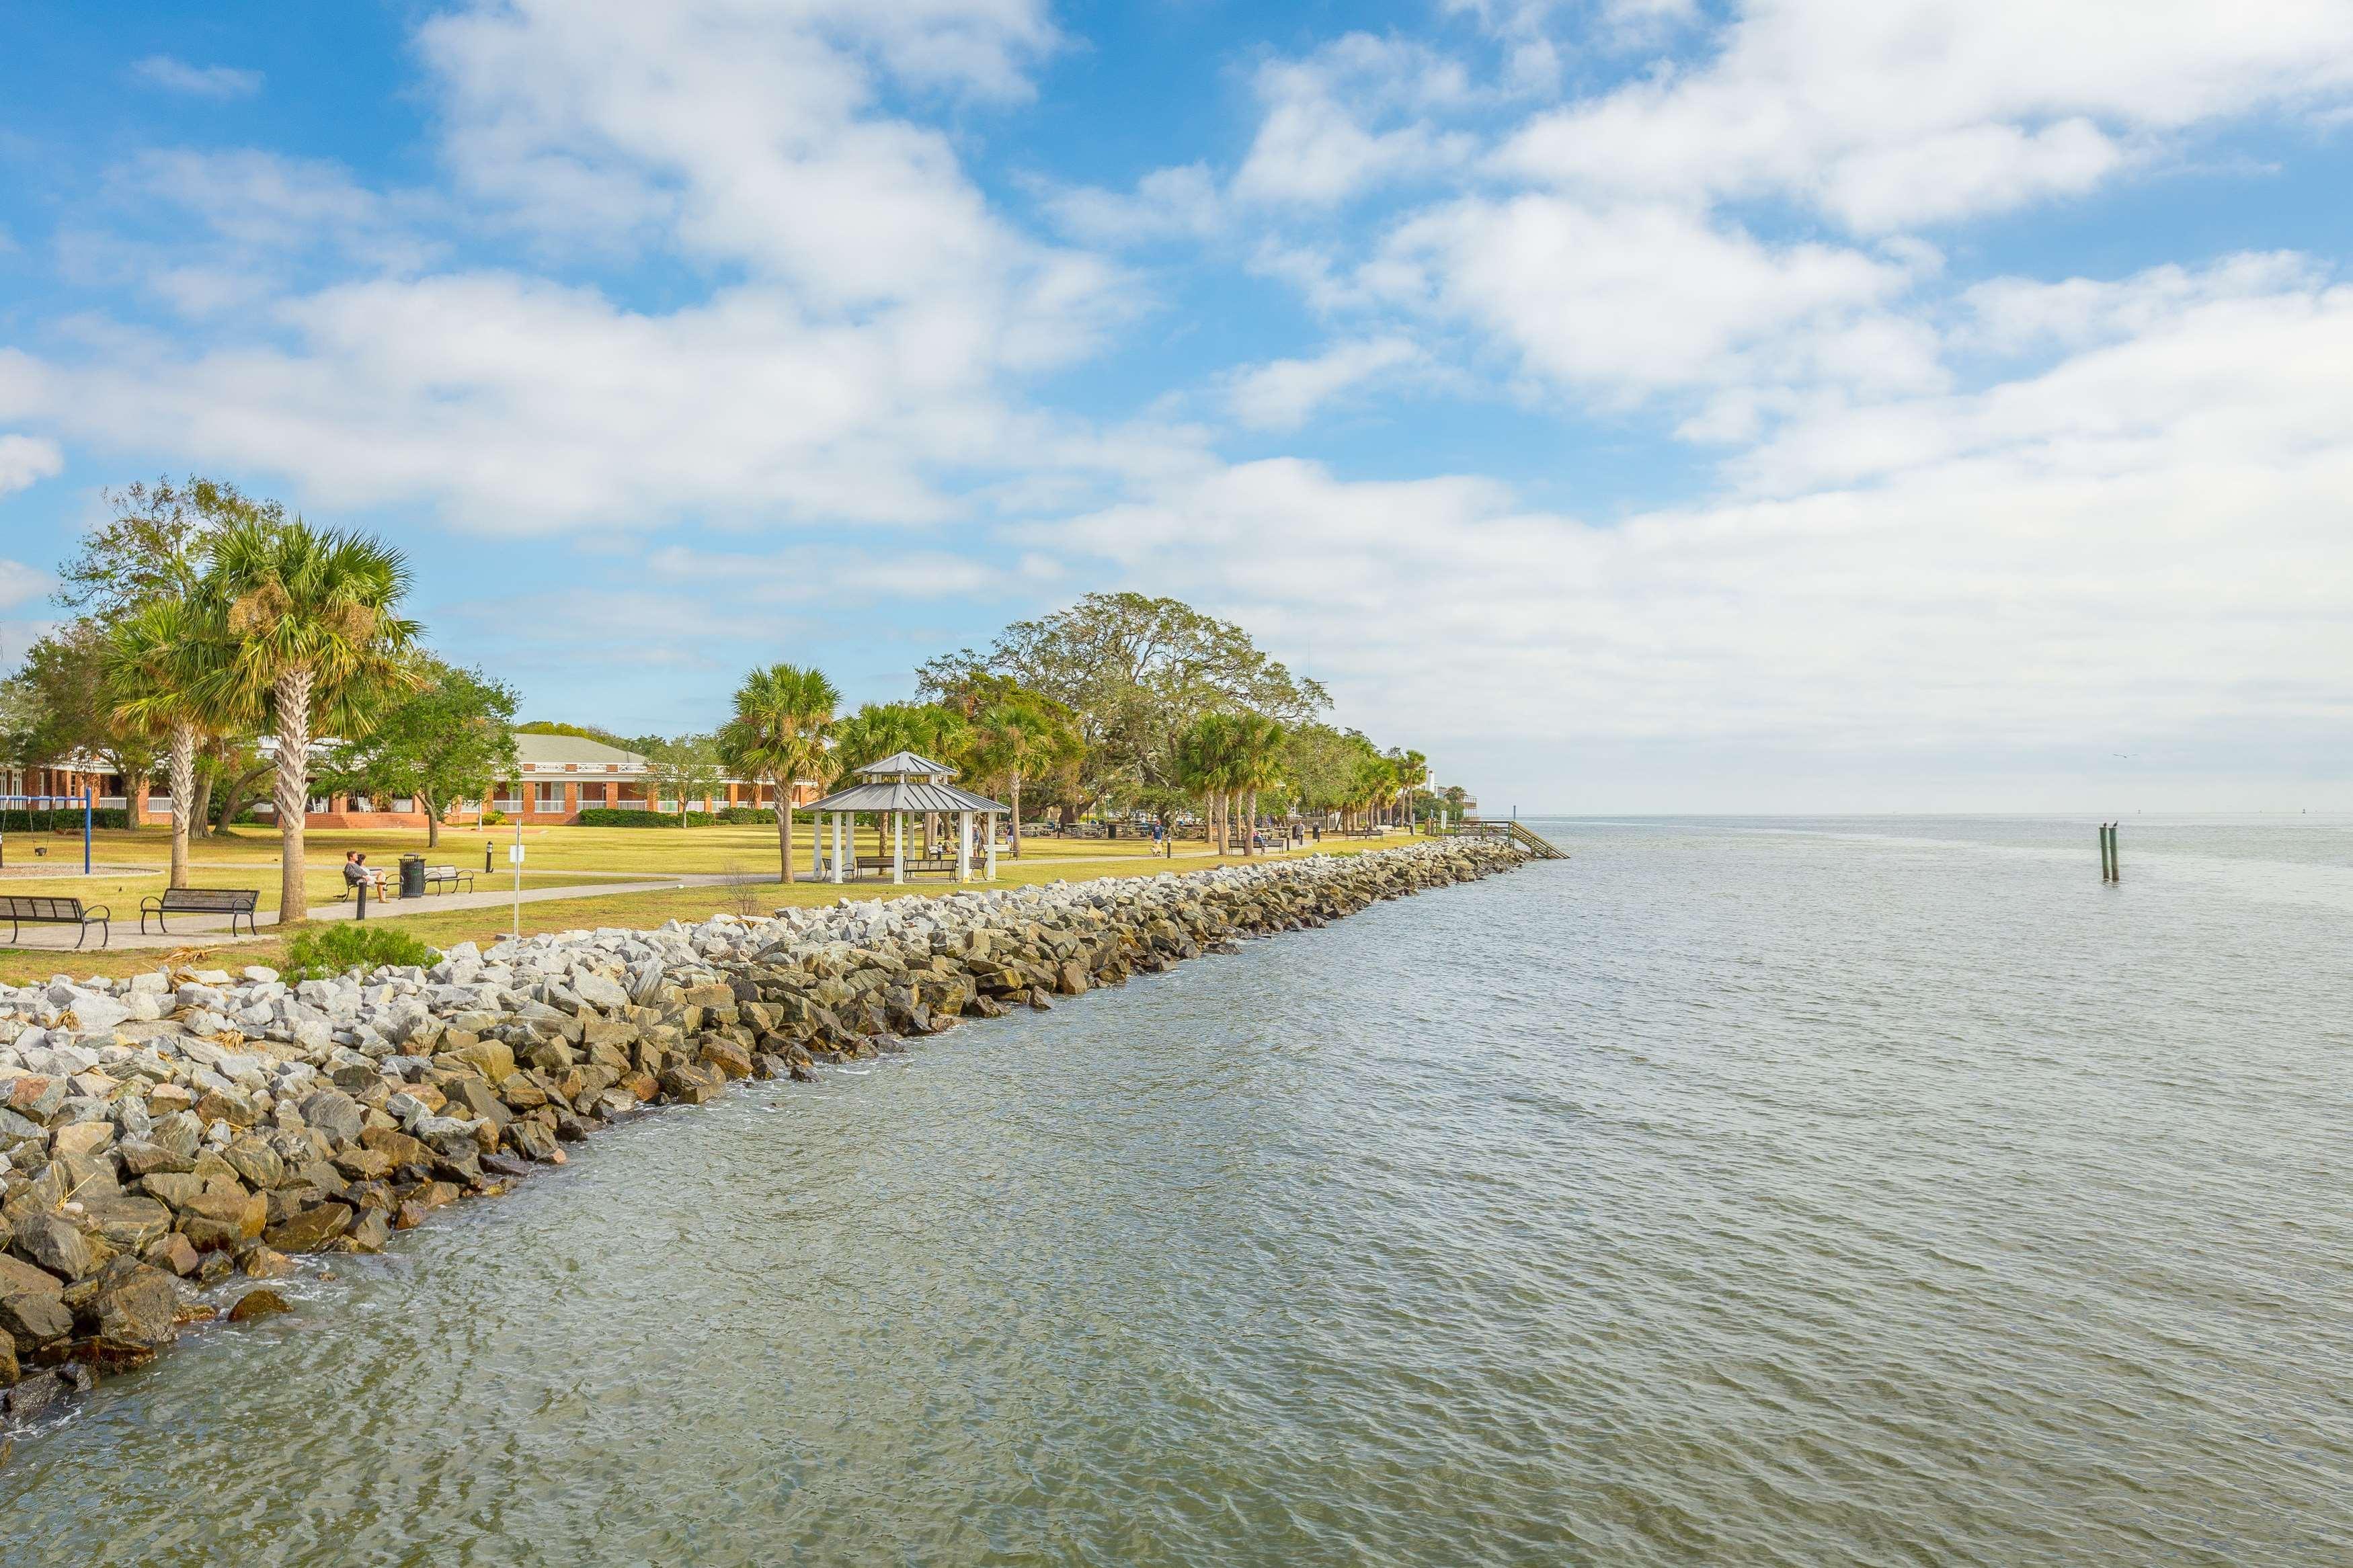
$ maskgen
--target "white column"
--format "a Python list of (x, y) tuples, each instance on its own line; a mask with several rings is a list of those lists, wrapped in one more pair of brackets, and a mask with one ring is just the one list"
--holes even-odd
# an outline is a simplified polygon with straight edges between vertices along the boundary
[(971, 832), (972, 812), (961, 810), (958, 815), (958, 840), (957, 881), (962, 883), (969, 880), (971, 867)]
[(987, 816), (986, 861), (986, 878), (993, 882), (997, 877), (997, 812), (988, 812)]
[(902, 884), (905, 840), (905, 812), (896, 810), (892, 815), (893, 837), (892, 842), (892, 880), (894, 884)]
[(844, 880), (843, 839), (843, 814), (836, 812), (830, 814), (832, 824), (832, 880), (839, 885)]
[[(812, 816), (812, 860), (810, 871), (812, 879), (819, 879), (822, 875), (823, 837), (821, 818)], [(792, 817), (787, 810), (788, 831)]]

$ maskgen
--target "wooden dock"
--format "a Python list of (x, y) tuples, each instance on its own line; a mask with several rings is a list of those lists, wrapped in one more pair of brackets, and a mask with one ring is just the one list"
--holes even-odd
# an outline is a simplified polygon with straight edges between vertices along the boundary
[(1568, 853), (1514, 819), (1498, 821), (1467, 818), (1451, 827), (1450, 834), (1495, 838), (1507, 840), (1529, 853), (1533, 858), (1546, 859), (1568, 859)]

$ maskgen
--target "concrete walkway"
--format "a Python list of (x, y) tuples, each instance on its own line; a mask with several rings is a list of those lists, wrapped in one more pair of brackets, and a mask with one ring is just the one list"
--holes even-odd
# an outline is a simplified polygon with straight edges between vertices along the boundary
[[(594, 880), (559, 887), (522, 889), (521, 901), (530, 903), (738, 884), (777, 885), (766, 874), (681, 873), (654, 879), (637, 872), (568, 870), (550, 874)], [(173, 931), (140, 933), (137, 901), (127, 904), (127, 918), (118, 910), (108, 951), (134, 950), (169, 951), (197, 944), (208, 946), (258, 940), (241, 931), (231, 938), (227, 916), (172, 916)], [(441, 911), (511, 908), (516, 897), (511, 888), (464, 893), (429, 894), (417, 900), (369, 900), (369, 920), (391, 920)], [(0, 951), (74, 952), (72, 928), (26, 926), (14, 944), (0, 943)], [(1059, 858), (1055, 869), (1138, 865), (1139, 857), (1126, 855)], [(314, 902), (309, 913), (312, 921), (351, 920), (357, 914), (354, 902)], [(1177, 870), (1184, 862), (1213, 859), (1208, 849), (1179, 848), (1173, 863), (1164, 858), (1144, 858), (1143, 865)], [(843, 892), (877, 886), (875, 878), (843, 884)], [(1312, 843), (1294, 848), (1292, 853), (1312, 853), (1323, 846)], [(478, 874), (478, 880), (495, 882), (501, 873)], [(1261, 858), (1281, 858), (1283, 852), (1271, 847)], [(80, 952), (99, 952), (94, 935)], [(1000, 865), (1018, 864), (1000, 852)]]
[[(206, 946), (259, 940), (241, 928), (233, 938), (227, 933), (228, 921), (225, 916), (171, 915), (172, 931), (140, 933), (136, 904), (132, 904), (126, 922), (118, 911), (108, 950), (171, 950), (200, 943)], [(631, 874), (565, 872), (567, 876), (617, 877), (626, 879), (552, 888), (523, 889), (519, 899), (527, 903), (769, 881), (765, 877), (717, 874), (681, 874), (653, 880)], [(517, 898), (511, 887), (504, 890), (427, 895), (420, 899), (381, 900), (370, 898), (368, 920), (390, 920), (451, 910), (512, 908)], [(72, 928), (26, 926), (10, 951), (74, 952)], [(357, 916), (355, 901), (313, 904), (309, 912), (311, 921), (350, 921)], [(100, 952), (94, 935), (80, 951)]]

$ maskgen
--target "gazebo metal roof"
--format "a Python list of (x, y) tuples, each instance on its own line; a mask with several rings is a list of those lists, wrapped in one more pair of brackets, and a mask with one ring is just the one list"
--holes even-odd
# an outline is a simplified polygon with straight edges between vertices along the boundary
[(861, 778), (915, 777), (936, 781), (944, 781), (956, 776), (958, 770), (902, 749), (882, 760), (851, 770)]
[[(1008, 805), (951, 785), (921, 778), (896, 777), (856, 784), (797, 809), (806, 812), (924, 813), (947, 812), (1009, 813)], [(860, 769), (861, 775), (872, 770)]]

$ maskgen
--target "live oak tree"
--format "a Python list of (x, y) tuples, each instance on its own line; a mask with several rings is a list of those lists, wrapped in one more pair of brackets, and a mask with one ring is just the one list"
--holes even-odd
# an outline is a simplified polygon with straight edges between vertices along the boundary
[(29, 721), (11, 741), (12, 763), (20, 767), (57, 766), (77, 758), (90, 758), (122, 778), (127, 810), (152, 772), (160, 749), (155, 731), (143, 722), (121, 719), (107, 677), (109, 637), (96, 620), (87, 617), (70, 622), (37, 640), (27, 651), (16, 680)]
[(283, 508), (277, 502), (247, 497), (232, 484), (193, 476), (179, 484), (161, 478), (152, 486), (140, 482), (101, 493), (111, 515), (82, 537), (77, 552), (59, 566), (58, 599), (106, 626), (151, 600), (193, 594), (210, 564), (212, 543), (232, 524), (283, 523)]
[(1078, 771), (1078, 790), (1087, 802), (1161, 798), (1183, 788), (1175, 768), (1176, 742), (1195, 719), (1208, 711), (1252, 711), (1286, 725), (1311, 721), (1330, 703), (1325, 690), (1259, 649), (1243, 629), (1172, 599), (1126, 593), (1089, 595), (1065, 611), (1008, 626), (985, 656), (967, 649), (926, 662), (918, 671), (921, 690), (931, 697), (956, 691), (984, 675), (1002, 676), (1072, 710), (1085, 753)]
[(414, 798), (427, 818), (427, 847), (438, 846), (442, 816), (459, 801), (480, 799), (494, 784), (518, 774), (513, 721), (519, 699), (513, 689), (475, 668), (461, 668), (422, 652), (403, 661), (399, 673), (363, 735), (337, 738), (324, 753), (311, 786), (323, 793), (364, 795), (373, 799)]
[(651, 806), (666, 799), (677, 802), (681, 826), (685, 824), (691, 800), (708, 800), (723, 783), (725, 772), (712, 736), (687, 734), (656, 742), (645, 751), (652, 793)]

